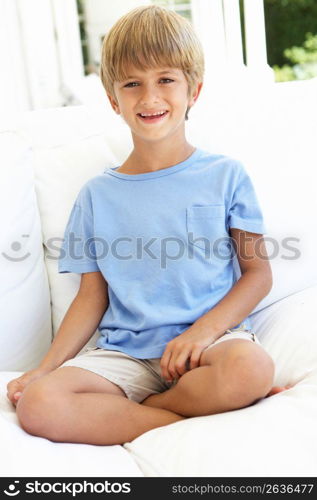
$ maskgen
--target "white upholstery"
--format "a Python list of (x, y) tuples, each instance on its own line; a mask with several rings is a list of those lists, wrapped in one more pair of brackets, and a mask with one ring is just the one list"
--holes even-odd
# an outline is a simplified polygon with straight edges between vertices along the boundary
[(32, 161), (32, 152), (29, 145), (12, 129), (0, 131), (0, 149), (1, 153), (0, 182), (1, 189), (0, 200), (0, 317), (0, 370), (27, 370), (38, 364), (49, 348), (51, 341), (51, 322), (50, 299), (46, 268), (44, 264), (41, 231), (41, 225), (34, 188), (34, 177)]
[(131, 453), (146, 476), (207, 476), (242, 477), (246, 476), (265, 477), (315, 476), (317, 463), (316, 445), (317, 441), (316, 423), (317, 413), (317, 328), (315, 324), (315, 307), (317, 300), (317, 285), (292, 295), (255, 314), (254, 328), (263, 346), (273, 357), (276, 367), (274, 384), (291, 384), (295, 386), (284, 392), (261, 400), (254, 405), (236, 411), (205, 417), (198, 417), (155, 429), (142, 435), (124, 446)]
[[(289, 82), (262, 88), (246, 80), (238, 80), (232, 85), (233, 75), (229, 74), (218, 90), (211, 81), (208, 86), (214, 90), (201, 97), (191, 111), (187, 131), (192, 143), (200, 145), (210, 150), (226, 154), (242, 161), (252, 178), (265, 218), (268, 231), (266, 238), (270, 261), (275, 279), (272, 290), (256, 307), (255, 312), (290, 294), (317, 283), (317, 268), (315, 264), (317, 243), (316, 220), (316, 199), (315, 190), (317, 179), (315, 143), (317, 131), (317, 78), (303, 82)], [(296, 248), (301, 257), (291, 260), (296, 253), (286, 246)], [(286, 238), (296, 238), (287, 243)], [(198, 127), (198, 123), (207, 124)]]
[(0, 464), (0, 477), (12, 476), (17, 477), (97, 477), (138, 477), (143, 475), (133, 458), (122, 446), (99, 446), (83, 444), (57, 443), (44, 438), (35, 437), (25, 432), (19, 425), (15, 410), (6, 397), (6, 386), (8, 382), (22, 373), (10, 371), (0, 373), (0, 443), (1, 447)]
[[(316, 183), (314, 141), (316, 126), (316, 80), (303, 82), (301, 87), (291, 84), (252, 94), (249, 87), (219, 89), (213, 96), (204, 94), (191, 111), (187, 126), (187, 139), (194, 145), (235, 157), (244, 163), (253, 180), (264, 215), (269, 237), (279, 245), (279, 256), (271, 259), (274, 277), (274, 287), (251, 314), (252, 324), (263, 346), (275, 360), (275, 384), (294, 384), (292, 389), (260, 401), (251, 407), (212, 416), (198, 417), (155, 429), (122, 446), (97, 446), (56, 443), (29, 435), (20, 428), (13, 408), (6, 398), (6, 383), (37, 363), (47, 349), (51, 333), (49, 316), (52, 312), (52, 331), (54, 335), (79, 285), (79, 274), (57, 274), (58, 241), (52, 246), (52, 238), (62, 238), (65, 225), (75, 197), (84, 182), (113, 164), (120, 164), (127, 156), (132, 147), (129, 130), (120, 117), (116, 116), (105, 101), (104, 108), (77, 106), (32, 112), (19, 116), (9, 130), (2, 126), (0, 136), (0, 158), (1, 252), (8, 251), (10, 244), (27, 231), (32, 235), (31, 257), (18, 268), (1, 260), (0, 305), (0, 443), (8, 452), (0, 474), (9, 475), (129, 476), (148, 475), (181, 476), (314, 476), (317, 465), (317, 433), (315, 424), (317, 413), (317, 329), (314, 316), (317, 297), (315, 198), (314, 190)], [(288, 236), (296, 238), (301, 255), (295, 260), (284, 259), (293, 252), (280, 247)], [(25, 465), (30, 448), (33, 458)], [(88, 344), (93, 344), (98, 331)]]

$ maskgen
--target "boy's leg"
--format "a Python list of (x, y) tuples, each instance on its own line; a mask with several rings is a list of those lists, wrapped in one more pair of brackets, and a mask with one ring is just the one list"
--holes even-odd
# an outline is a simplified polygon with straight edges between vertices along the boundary
[(248, 340), (240, 339), (232, 339), (215, 345), (201, 354), (200, 366), (187, 372), (180, 377), (176, 385), (161, 394), (155, 394), (148, 397), (143, 401), (141, 405), (166, 409), (188, 417), (213, 414), (233, 410), (251, 405), (259, 399), (264, 398), (273, 386), (274, 364), (271, 358), (262, 347)]
[(17, 415), (22, 427), (28, 432), (33, 435), (47, 438), (53, 441), (105, 445), (122, 444), (134, 439), (148, 430), (182, 420), (185, 418), (168, 410), (145, 407), (136, 402), (129, 400), (120, 388), (106, 379), (92, 372), (76, 367), (66, 366), (53, 371), (28, 385), (23, 392), (16, 406)]

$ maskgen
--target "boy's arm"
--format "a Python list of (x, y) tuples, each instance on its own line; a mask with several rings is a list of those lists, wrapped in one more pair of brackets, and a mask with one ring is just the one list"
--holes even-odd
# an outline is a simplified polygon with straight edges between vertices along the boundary
[(194, 324), (197, 324), (211, 328), (213, 341), (217, 340), (224, 332), (239, 323), (252, 312), (258, 303), (268, 294), (272, 287), (272, 273), (266, 250), (265, 243), (262, 234), (248, 232), (235, 228), (231, 228), (230, 231), (232, 239), (236, 252), (241, 271), (241, 276), (228, 293), (215, 307), (199, 318)]
[(100, 271), (81, 274), (80, 288), (75, 298), (66, 313), (48, 352), (40, 363), (39, 368), (52, 370), (58, 367), (65, 361), (76, 356), (76, 355), (89, 340), (95, 332), (108, 306), (108, 286)]
[(269, 292), (272, 286), (272, 274), (262, 234), (246, 232), (235, 228), (231, 228), (231, 234), (240, 266), (242, 275), (222, 300), (216, 306), (199, 318), (184, 332), (168, 343), (161, 359), (162, 377), (168, 380), (173, 379), (177, 373), (180, 377), (187, 371), (185, 366), (186, 360), (190, 357), (190, 369), (196, 368), (199, 364), (199, 360), (202, 352), (205, 348), (216, 341), (228, 329), (232, 328), (250, 314), (256, 306)]

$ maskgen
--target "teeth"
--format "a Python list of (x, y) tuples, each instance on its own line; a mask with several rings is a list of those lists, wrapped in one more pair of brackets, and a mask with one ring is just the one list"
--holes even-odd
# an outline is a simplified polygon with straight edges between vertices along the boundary
[(162, 111), (152, 114), (148, 114), (140, 113), (142, 117), (153, 116), (161, 115), (165, 113), (167, 111)]

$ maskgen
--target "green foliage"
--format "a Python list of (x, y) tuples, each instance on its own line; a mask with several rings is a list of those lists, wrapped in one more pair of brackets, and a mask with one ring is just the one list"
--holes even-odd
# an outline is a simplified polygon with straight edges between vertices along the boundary
[(307, 33), (317, 33), (317, 0), (264, 0), (265, 22), (266, 27), (267, 43), (268, 64), (273, 67), (275, 65), (282, 66), (289, 63), (288, 56), (285, 52), (286, 48), (302, 45)]
[(284, 55), (293, 63), (298, 63), (303, 64), (301, 63), (317, 62), (317, 33), (315, 36), (311, 33), (307, 33), (305, 42), (304, 42), (302, 47), (295, 46), (284, 51)]
[(275, 79), (279, 82), (283, 81), (308, 79), (317, 76), (317, 34), (307, 33), (306, 35), (306, 39), (301, 47), (297, 46), (285, 49), (284, 52), (285, 57), (291, 61), (294, 65), (293, 67), (285, 64), (281, 67), (277, 65), (272, 65), (275, 72)]
[(292, 67), (288, 65), (283, 65), (283, 67), (280, 67), (274, 64), (273, 68), (275, 75), (275, 81), (278, 82), (282, 82), (294, 80), (296, 79), (296, 76)]
[[(267, 54), (268, 64), (274, 69), (275, 73), (276, 81), (287, 81), (297, 79), (305, 79), (317, 76), (317, 0), (264, 0), (265, 23), (267, 46)], [(244, 21), (243, 0), (239, 0), (242, 26), (244, 25)], [(245, 47), (244, 32), (242, 32), (244, 56), (245, 61)], [(293, 67), (289, 64), (293, 62)]]

